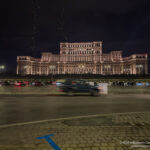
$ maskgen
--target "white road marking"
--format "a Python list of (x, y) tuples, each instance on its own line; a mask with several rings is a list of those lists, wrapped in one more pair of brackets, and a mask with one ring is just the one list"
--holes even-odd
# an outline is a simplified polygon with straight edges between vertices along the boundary
[(119, 113), (115, 113), (103, 114), (99, 114), (91, 115), (81, 116), (67, 117), (55, 119), (51, 119), (36, 121), (24, 122), (20, 123), (16, 123), (3, 125), (0, 125), (0, 128), (4, 128), (18, 126), (26, 125), (35, 124), (47, 122), (61, 121), (64, 120), (79, 119), (84, 118), (97, 117), (104, 116), (119, 115), (126, 114), (130, 114), (145, 113), (150, 113), (150, 111), (145, 111), (143, 112), (131, 112)]

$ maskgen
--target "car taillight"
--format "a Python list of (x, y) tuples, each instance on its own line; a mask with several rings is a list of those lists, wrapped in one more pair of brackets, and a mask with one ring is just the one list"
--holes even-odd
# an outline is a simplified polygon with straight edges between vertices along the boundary
[(63, 88), (59, 88), (60, 93), (61, 92), (64, 92), (64, 89)]
[(21, 84), (22, 83), (17, 83), (14, 85), (20, 86)]

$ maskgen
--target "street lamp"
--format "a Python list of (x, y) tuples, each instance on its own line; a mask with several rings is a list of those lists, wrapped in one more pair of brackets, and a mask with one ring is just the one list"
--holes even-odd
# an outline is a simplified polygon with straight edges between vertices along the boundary
[(4, 65), (0, 65), (0, 69), (2, 70), (6, 68), (5, 67)]
[(0, 65), (0, 73), (4, 72), (5, 68), (6, 68), (5, 65)]

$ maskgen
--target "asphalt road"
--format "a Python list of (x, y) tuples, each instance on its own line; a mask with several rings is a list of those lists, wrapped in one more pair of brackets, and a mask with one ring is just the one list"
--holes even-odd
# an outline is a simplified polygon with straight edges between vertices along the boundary
[(13, 96), (0, 96), (0, 125), (5, 124), (18, 123), (31, 121), (35, 121), (49, 119), (53, 119), (65, 117), (78, 116), (88, 115), (101, 114), (111, 113), (128, 112), (134, 112), (149, 111), (150, 109), (150, 94), (140, 94), (136, 93), (138, 94), (110, 94), (106, 96), (95, 97), (87, 96), (77, 96), (73, 97), (61, 96), (54, 96), (56, 97), (47, 96), (33, 97), (35, 96), (29, 97), (17, 96), (11, 97)]

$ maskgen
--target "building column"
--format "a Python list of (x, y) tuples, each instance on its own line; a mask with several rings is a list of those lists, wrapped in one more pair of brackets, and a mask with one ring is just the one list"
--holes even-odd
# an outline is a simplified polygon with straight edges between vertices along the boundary
[(131, 63), (130, 70), (131, 74), (133, 74), (133, 65)]
[(33, 74), (32, 69), (32, 61), (31, 64), (31, 76)]
[(123, 64), (121, 64), (121, 74), (123, 74)]
[(114, 76), (115, 73), (114, 69), (115, 65), (113, 63), (112, 68), (112, 73)]
[(59, 68), (60, 70), (59, 65), (59, 61), (58, 63), (57, 70), (57, 74), (59, 74)]
[(94, 63), (94, 69), (93, 74), (96, 74), (96, 63)]
[[(41, 76), (41, 62), (39, 65), (39, 73)], [(49, 68), (48, 67), (48, 69), (49, 69)]]
[(48, 68), (49, 65), (47, 63), (47, 76), (49, 73), (49, 66)]
[(136, 74), (136, 63), (134, 62), (132, 66), (133, 68), (133, 74)]
[(19, 67), (17, 63), (17, 72), (16, 72), (18, 76), (19, 72)]
[(143, 73), (148, 74), (148, 62), (145, 62), (144, 67), (145, 72)]
[(64, 70), (63, 72), (64, 72), (65, 75), (66, 71), (66, 65), (65, 67), (66, 64), (64, 62), (64, 68), (63, 66)]
[(101, 74), (103, 74), (103, 64), (102, 62), (100, 66), (101, 70)]
[(30, 66), (28, 61), (27, 63), (27, 75), (31, 74), (30, 73)]

